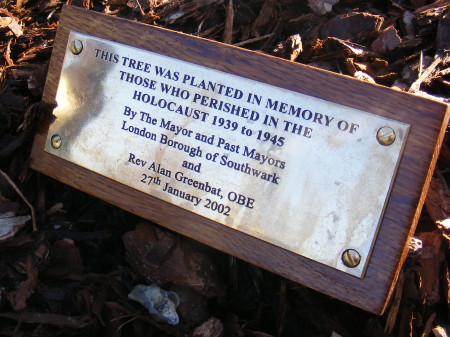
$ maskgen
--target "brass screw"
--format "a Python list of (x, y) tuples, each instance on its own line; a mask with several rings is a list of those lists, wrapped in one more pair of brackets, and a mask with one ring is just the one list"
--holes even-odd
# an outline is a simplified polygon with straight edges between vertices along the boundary
[(388, 146), (394, 143), (396, 137), (395, 133), (393, 129), (389, 127), (383, 127), (379, 129), (377, 133), (377, 139), (380, 144), (384, 146)]
[(57, 134), (56, 134), (51, 137), (51, 144), (54, 149), (59, 149), (61, 147), (62, 143), (62, 138)]
[(348, 249), (344, 251), (342, 255), (342, 260), (345, 266), (349, 267), (350, 268), (354, 268), (358, 266), (361, 260), (361, 256), (360, 255), (356, 250), (352, 249)]
[(81, 41), (79, 40), (75, 40), (71, 42), (70, 48), (71, 52), (75, 55), (77, 55), (81, 53), (83, 49), (83, 45)]

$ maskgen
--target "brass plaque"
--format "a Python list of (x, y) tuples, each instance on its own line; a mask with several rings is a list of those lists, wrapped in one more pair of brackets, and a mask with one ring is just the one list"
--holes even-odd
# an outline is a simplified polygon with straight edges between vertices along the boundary
[(92, 36), (70, 31), (56, 98), (57, 106), (47, 137), (45, 151), (87, 169), (224, 225), (354, 276), (363, 277), (396, 173), (409, 129), (408, 124), (196, 64)]

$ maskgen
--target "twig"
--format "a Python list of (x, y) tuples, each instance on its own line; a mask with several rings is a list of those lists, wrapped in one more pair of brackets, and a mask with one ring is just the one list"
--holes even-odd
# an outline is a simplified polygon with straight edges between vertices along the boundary
[(226, 9), (226, 16), (224, 28), (223, 38), (223, 42), (227, 44), (231, 44), (232, 41), (233, 31), (234, 14), (233, 1), (229, 0), (228, 5)]
[(275, 33), (272, 33), (270, 34), (255, 38), (246, 40), (244, 41), (233, 44), (235, 46), (240, 46), (251, 43), (259, 41), (264, 39), (269, 38), (275, 35)]
[(404, 272), (401, 272), (396, 285), (395, 294), (392, 300), (389, 311), (386, 316), (387, 316), (384, 331), (388, 334), (392, 334), (400, 307), (400, 304), (403, 292), (404, 280), (405, 277)]
[(11, 50), (12, 39), (10, 39), (7, 44), (6, 49), (4, 56), (5, 59), (9, 67), (14, 66), (14, 63), (10, 56)]
[(450, 67), (449, 67), (445, 69), (444, 69), (439, 72), (439, 76), (445, 76), (450, 74)]
[(411, 86), (409, 90), (410, 93), (414, 93), (420, 90), (420, 87), (423, 82), (432, 78), (434, 73), (438, 71), (436, 70), (439, 65), (443, 61), (442, 57), (438, 56), (437, 56), (430, 66), (427, 68)]
[(431, 333), (433, 321), (434, 321), (437, 315), (436, 312), (433, 312), (427, 320), (425, 325), (424, 330), (421, 336), (422, 337), (427, 337)]
[[(139, 318), (139, 316), (137, 315), (133, 317), (122, 324), (117, 328), (116, 332), (118, 332), (126, 325)], [(120, 317), (115, 317), (118, 318)]]
[(423, 53), (421, 50), (420, 54), (419, 65), (419, 70), (418, 77), (420, 78), (422, 76), (423, 68)]
[(23, 194), (13, 181), (11, 180), (7, 174), (0, 169), (0, 173), (6, 180), (16, 192), (28, 206), (29, 207), (31, 211), (32, 221), (32, 225), (33, 231), (37, 231), (37, 228), (36, 219), (34, 207), (30, 204)]
[(143, 16), (145, 16), (145, 13), (139, 1), (140, 0), (136, 0), (136, 2), (140, 10), (140, 14)]
[(22, 317), (21, 315), (16, 326), (14, 330), (13, 337), (19, 336), (18, 335), (19, 331), (22, 325)]

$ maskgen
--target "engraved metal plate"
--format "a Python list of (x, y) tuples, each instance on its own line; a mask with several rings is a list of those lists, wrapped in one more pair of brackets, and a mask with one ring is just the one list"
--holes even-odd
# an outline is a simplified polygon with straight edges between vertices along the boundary
[[(45, 151), (133, 188), (270, 243), (358, 277), (363, 277), (409, 129), (409, 125), (369, 113), (184, 61), (72, 31), (69, 38), (56, 98), (57, 104), (47, 138)], [(343, 253), (349, 249), (356, 251), (361, 258), (352, 269), (344, 264)]]

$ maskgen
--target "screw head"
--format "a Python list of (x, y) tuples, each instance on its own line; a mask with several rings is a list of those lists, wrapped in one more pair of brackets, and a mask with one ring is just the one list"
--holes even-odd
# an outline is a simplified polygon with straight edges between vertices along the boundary
[(51, 146), (55, 149), (59, 149), (61, 147), (62, 143), (62, 138), (57, 134), (56, 134), (51, 137)]
[(395, 139), (396, 139), (396, 135), (393, 129), (389, 127), (383, 127), (379, 129), (377, 133), (377, 139), (380, 144), (384, 146), (388, 146), (394, 143)]
[(71, 52), (75, 55), (77, 55), (81, 53), (83, 49), (83, 45), (81, 41), (79, 40), (73, 40), (71, 43), (70, 48)]
[(358, 266), (361, 260), (361, 256), (360, 255), (356, 250), (352, 249), (348, 249), (344, 251), (342, 255), (342, 260), (345, 266), (349, 267), (350, 268), (354, 268)]

